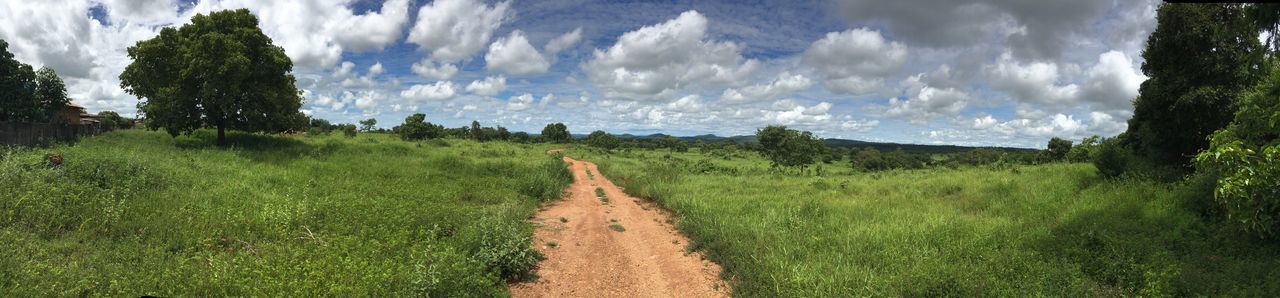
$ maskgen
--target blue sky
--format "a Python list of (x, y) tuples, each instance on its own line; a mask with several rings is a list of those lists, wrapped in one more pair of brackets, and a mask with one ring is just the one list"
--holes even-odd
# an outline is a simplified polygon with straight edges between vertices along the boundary
[(1111, 136), (1123, 131), (1139, 84), (1147, 78), (1140, 73), (1142, 44), (1154, 26), (1155, 1), (1083, 0), (1061, 1), (975, 0), (951, 1), (676, 1), (620, 2), (593, 1), (369, 0), (266, 1), (70, 0), (57, 3), (38, 1), (7, 1), (0, 6), (0, 34), (20, 62), (52, 67), (66, 78), (73, 100), (95, 112), (109, 109), (132, 115), (139, 100), (120, 90), (117, 75), (129, 62), (124, 49), (168, 26), (181, 26), (194, 14), (233, 8), (248, 8), (261, 18), (261, 28), (295, 60), (295, 73), (305, 94), (304, 113), (342, 123), (376, 117), (381, 127), (393, 127), (411, 113), (426, 113), (429, 121), (459, 127), (474, 120), (519, 131), (537, 132), (547, 123), (564, 121), (574, 133), (592, 132), (742, 135), (773, 123), (816, 132), (818, 136), (907, 143), (1043, 147), (1049, 137)]

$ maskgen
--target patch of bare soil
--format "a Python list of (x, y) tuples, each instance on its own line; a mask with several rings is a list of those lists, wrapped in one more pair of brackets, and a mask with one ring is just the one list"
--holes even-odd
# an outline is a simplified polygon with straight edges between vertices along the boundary
[[(653, 205), (629, 196), (598, 172), (595, 164), (565, 157), (575, 178), (562, 200), (548, 204), (531, 219), (540, 226), (535, 232), (537, 249), (548, 257), (538, 265), (536, 281), (509, 284), (513, 297), (726, 297), (730, 291), (725, 283), (717, 277), (721, 268), (695, 252), (686, 253), (685, 248), (689, 241), (672, 226), (669, 216)], [(597, 194), (598, 187), (607, 198), (607, 204)]]

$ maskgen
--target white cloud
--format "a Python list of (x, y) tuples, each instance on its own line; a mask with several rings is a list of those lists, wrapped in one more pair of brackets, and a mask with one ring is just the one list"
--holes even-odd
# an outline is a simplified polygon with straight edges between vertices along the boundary
[(102, 3), (110, 19), (114, 22), (126, 22), (142, 24), (153, 24), (172, 23), (178, 16), (178, 12), (176, 4), (176, 0), (104, 0)]
[(691, 113), (692, 112), (700, 112), (704, 110), (704, 106), (701, 101), (701, 98), (697, 95), (688, 95), (666, 105), (666, 109), (679, 112)]
[(408, 0), (393, 0), (385, 2), (378, 13), (356, 15), (349, 6), (350, 0), (302, 0), (280, 1), (226, 0), (222, 1), (202, 1), (184, 15), (184, 22), (195, 13), (207, 13), (226, 9), (247, 8), (260, 18), (260, 28), (291, 57), (296, 66), (305, 70), (316, 70), (330, 67), (339, 62), (344, 51), (362, 52), (382, 49), (386, 46), (399, 40), (402, 35), (402, 29), (408, 18)]
[(753, 85), (739, 89), (733, 88), (729, 88), (725, 89), (721, 97), (722, 101), (730, 103), (745, 103), (771, 100), (793, 92), (801, 91), (807, 89), (812, 85), (812, 81), (808, 78), (799, 74), (792, 74), (788, 72), (783, 72), (773, 81), (766, 85)]
[(351, 10), (338, 10), (344, 14), (329, 25), (335, 36), (336, 41), (352, 52), (362, 52), (382, 49), (386, 46), (399, 40), (402, 36), (402, 30), (408, 20), (409, 6), (409, 0), (387, 0), (379, 12), (360, 15), (351, 15)]
[(1117, 51), (1110, 51), (1099, 55), (1098, 63), (1086, 71), (1086, 80), (1081, 89), (1082, 99), (1097, 104), (1099, 109), (1116, 110), (1129, 110), (1133, 99), (1138, 95), (1140, 84), (1148, 78), (1134, 69), (1132, 62), (1127, 55)]
[(579, 27), (574, 30), (566, 33), (551, 40), (544, 46), (544, 54), (550, 57), (555, 57), (560, 52), (571, 47), (579, 42), (582, 37), (582, 28)]
[(704, 40), (709, 20), (695, 11), (686, 11), (675, 19), (622, 34), (614, 45), (605, 50), (596, 50), (591, 59), (583, 64), (583, 70), (595, 85), (604, 91), (607, 97), (623, 98), (635, 100), (669, 99), (681, 90), (701, 84), (726, 84), (740, 81), (755, 70), (759, 63), (754, 60), (744, 60), (740, 54), (742, 46), (736, 43)]
[(909, 98), (891, 98), (889, 102), (889, 108), (886, 112), (886, 115), (904, 118), (911, 122), (918, 123), (923, 123), (934, 117), (954, 116), (963, 110), (971, 99), (970, 95), (960, 90), (953, 88), (940, 89), (928, 86), (924, 86), (917, 89), (909, 91)]
[(1009, 53), (1004, 53), (995, 65), (988, 66), (988, 83), (995, 89), (1007, 92), (1020, 102), (1029, 102), (1061, 107), (1074, 104), (1078, 98), (1079, 87), (1074, 84), (1059, 85), (1059, 68), (1056, 63), (1046, 62), (1021, 63), (1014, 60)]
[(475, 0), (438, 0), (419, 8), (417, 21), (410, 31), (407, 41), (416, 44), (422, 49), (431, 51), (432, 58), (442, 61), (451, 62), (468, 58), (483, 49), (498, 28), (509, 19), (512, 14), (509, 1), (503, 1), (491, 6)]
[(507, 109), (511, 111), (519, 111), (527, 109), (533, 105), (534, 98), (530, 93), (525, 93), (520, 95), (510, 97), (507, 102)]
[(496, 96), (501, 92), (506, 89), (506, 80), (505, 76), (500, 75), (487, 77), (485, 79), (473, 81), (465, 87), (466, 91), (474, 94), (486, 96)]
[(807, 107), (795, 104), (788, 101), (782, 101), (780, 105), (793, 105), (793, 107), (787, 110), (768, 110), (763, 112), (766, 123), (773, 124), (791, 125), (798, 124), (816, 124), (826, 122), (832, 119), (832, 115), (827, 112), (833, 104), (826, 102), (821, 102), (812, 106)]
[(411, 70), (420, 77), (437, 80), (447, 80), (452, 78), (459, 70), (454, 64), (446, 63), (439, 63), (429, 58), (427, 58), (415, 63), (411, 66)]
[(846, 131), (862, 132), (866, 132), (870, 131), (879, 126), (880, 122), (879, 120), (864, 120), (852, 120), (844, 121), (840, 124), (840, 128)]
[(438, 81), (433, 84), (429, 85), (422, 84), (414, 85), (400, 93), (402, 97), (417, 101), (441, 101), (453, 98), (456, 94), (456, 90), (455, 84), (449, 81)]
[(823, 77), (826, 88), (834, 92), (859, 95), (870, 93), (879, 89), (883, 84), (883, 78), (899, 71), (906, 61), (907, 47), (899, 43), (886, 40), (878, 31), (862, 28), (858, 28), (840, 32), (830, 32), (823, 38), (812, 43), (803, 55), (803, 62), (814, 69)]
[(506, 37), (500, 38), (490, 45), (488, 52), (485, 56), (486, 64), (486, 69), (513, 75), (525, 75), (543, 73), (547, 71), (550, 65), (535, 48), (531, 46), (522, 31), (516, 30)]

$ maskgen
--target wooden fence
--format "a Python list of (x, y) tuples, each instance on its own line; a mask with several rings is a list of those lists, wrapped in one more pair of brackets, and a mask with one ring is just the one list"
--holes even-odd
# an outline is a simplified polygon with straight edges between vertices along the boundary
[(98, 135), (114, 129), (97, 123), (93, 124), (82, 124), (78, 125), (70, 124), (34, 123), (16, 123), (0, 122), (0, 146), (42, 146), (57, 143), (64, 143), (73, 142), (80, 137)]

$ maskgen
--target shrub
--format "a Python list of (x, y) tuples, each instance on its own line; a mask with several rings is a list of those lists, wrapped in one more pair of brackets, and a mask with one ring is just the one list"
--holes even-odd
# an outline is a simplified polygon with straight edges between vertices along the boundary
[(529, 272), (544, 256), (532, 247), (533, 242), (530, 233), (509, 225), (501, 225), (481, 230), (477, 242), (476, 249), (472, 253), (472, 259), (484, 264), (491, 271), (506, 279), (522, 279), (528, 277)]
[(1118, 177), (1123, 174), (1129, 169), (1132, 158), (1131, 152), (1119, 142), (1119, 138), (1110, 138), (1102, 141), (1098, 146), (1092, 159), (1092, 161), (1102, 177), (1109, 178), (1113, 178)]
[(405, 118), (404, 124), (396, 126), (392, 130), (395, 134), (399, 135), (403, 140), (412, 141), (437, 138), (443, 136), (445, 130), (442, 126), (433, 124), (429, 122), (425, 122), (426, 114), (416, 113)]

